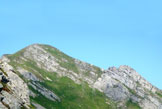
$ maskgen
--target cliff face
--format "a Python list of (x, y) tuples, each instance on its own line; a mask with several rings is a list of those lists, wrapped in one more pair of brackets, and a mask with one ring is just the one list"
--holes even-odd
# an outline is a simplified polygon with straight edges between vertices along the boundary
[[(29, 108), (30, 104), (29, 95), (29, 91), (27, 85), (18, 75), (14, 73), (14, 70), (12, 66), (10, 66), (6, 61), (8, 60), (3, 60), (1, 61), (0, 62), (0, 70), (1, 74), (0, 77), (1, 75), (0, 82), (1, 80), (0, 84), (2, 85), (2, 89), (0, 93), (0, 98), (1, 100), (0, 105), (0, 109), (4, 109), (8, 108), (7, 109), (11, 108), (12, 109)], [(7, 83), (5, 83), (5, 79), (1, 79), (4, 77), (8, 80), (10, 81)]]
[[(10, 81), (9, 85), (12, 90), (13, 94), (2, 94), (6, 96), (8, 95), (11, 97), (4, 97), (8, 100), (12, 98), (15, 99), (8, 103), (10, 108), (15, 108), (15, 109), (23, 107), (30, 108), (37, 108), (42, 109), (46, 108), (49, 109), (56, 108), (60, 109), (65, 108), (72, 108), (79, 109), (77, 108), (86, 109), (98, 109), (117, 108), (130, 109), (134, 108), (137, 109), (141, 108), (146, 109), (162, 109), (162, 91), (153, 86), (143, 78), (133, 69), (128, 66), (121, 66), (118, 68), (112, 67), (107, 70), (100, 69), (100, 68), (95, 66), (78, 60), (68, 56), (57, 49), (53, 47), (46, 45), (35, 44), (30, 46), (29, 46), (18, 52), (12, 55), (6, 55), (1, 58), (1, 67), (3, 70), (3, 72), (6, 72)], [(16, 96), (17, 98), (13, 97)]]
[(105, 93), (106, 95), (116, 101), (122, 102), (124, 101), (131, 100), (136, 103), (138, 103), (141, 108), (146, 109), (161, 109), (162, 104), (161, 100), (162, 100), (160, 96), (156, 93), (160, 92), (160, 90), (153, 86), (147, 81), (143, 78), (133, 69), (128, 66), (121, 66), (118, 68), (112, 67), (107, 70), (104, 71), (104, 75), (103, 73), (100, 78), (95, 82), (94, 87)]

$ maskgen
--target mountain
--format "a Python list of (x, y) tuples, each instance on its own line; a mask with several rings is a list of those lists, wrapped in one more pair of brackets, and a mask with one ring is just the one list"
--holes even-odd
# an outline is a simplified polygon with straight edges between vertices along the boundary
[[(40, 44), (33, 44), (21, 50), (14, 54), (10, 55), (4, 55), (0, 60), (0, 70), (9, 82), (5, 84), (3, 83), (2, 78), (1, 83), (3, 88), (0, 94), (0, 98), (2, 98), (0, 104), (0, 108), (7, 109), (27, 109), (29, 108), (34, 109), (162, 109), (162, 91), (151, 84), (138, 74), (135, 70), (128, 66), (123, 65), (118, 68), (114, 67), (111, 67), (106, 70), (102, 69), (98, 67), (81, 61), (71, 57), (65, 54), (52, 46)], [(8, 91), (4, 90), (7, 89)]]

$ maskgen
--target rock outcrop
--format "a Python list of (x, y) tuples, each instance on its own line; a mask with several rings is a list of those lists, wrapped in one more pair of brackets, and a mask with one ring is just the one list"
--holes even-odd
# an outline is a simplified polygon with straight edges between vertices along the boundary
[(15, 74), (13, 68), (3, 60), (4, 61), (0, 61), (0, 70), (2, 75), (1, 74), (1, 78), (2, 76), (6, 78), (7, 78), (8, 81), (9, 79), (9, 83), (6, 83), (2, 81), (2, 77), (0, 80), (1, 80), (0, 84), (2, 85), (3, 89), (2, 88), (0, 96), (1, 102), (0, 109), (6, 109), (4, 108), (11, 109), (16, 109), (25, 108), (29, 108), (30, 103), (29, 96), (28, 88), (26, 84), (19, 76)]
[(107, 96), (117, 101), (121, 102), (126, 101), (129, 99), (130, 99), (134, 102), (138, 103), (143, 109), (162, 109), (161, 104), (162, 106), (161, 98), (155, 93), (159, 91), (160, 90), (153, 86), (138, 74), (135, 70), (128, 66), (121, 66), (118, 68), (114, 67), (110, 67), (109, 69), (104, 71), (104, 75), (103, 73), (100, 78), (95, 82), (94, 87), (105, 93), (106, 95)]
[[(61, 78), (62, 77), (67, 77), (74, 81), (76, 84), (80, 84), (81, 87), (83, 83), (87, 83), (89, 87), (94, 90), (96, 89), (103, 93), (108, 97), (106, 98), (117, 104), (117, 108), (128, 109), (127, 104), (129, 101), (136, 104), (143, 109), (162, 109), (162, 91), (152, 85), (137, 73), (135, 70), (128, 66), (123, 65), (118, 68), (114, 67), (111, 67), (106, 70), (100, 68), (95, 66), (78, 60), (68, 56), (55, 48), (47, 45), (34, 44), (29, 46), (18, 52), (13, 55), (6, 55), (1, 58), (0, 63), (0, 67), (2, 72), (10, 82), (9, 81), (8, 86), (11, 91), (10, 93), (3, 90), (0, 96), (3, 96), (6, 105), (2, 102), (0, 102), (0, 108), (10, 108), (17, 109), (22, 107), (29, 108), (32, 106), (36, 108), (45, 109), (46, 107), (39, 102), (35, 98), (41, 95), (42, 99), (47, 99), (54, 103), (58, 102), (58, 104), (62, 102), (65, 95), (58, 92), (57, 87), (51, 87), (56, 84), (58, 80), (54, 80), (53, 77)], [(67, 81), (63, 79), (60, 84), (64, 85)], [(64, 92), (70, 85), (68, 87), (64, 88), (60, 92)], [(4, 87), (0, 82), (0, 89)], [(70, 88), (73, 89), (73, 87)], [(78, 106), (81, 107), (81, 105)]]

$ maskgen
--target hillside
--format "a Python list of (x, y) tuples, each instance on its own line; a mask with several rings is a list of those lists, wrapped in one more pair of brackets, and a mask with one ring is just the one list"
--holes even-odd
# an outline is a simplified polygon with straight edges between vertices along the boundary
[[(22, 101), (24, 103), (16, 103), (21, 105), (12, 106), (15, 101), (11, 103), (6, 102), (10, 108), (19, 108), (58, 109), (114, 109), (118, 108), (125, 109), (162, 109), (162, 92), (157, 88), (153, 86), (142, 77), (133, 69), (128, 66), (123, 65), (118, 68), (112, 67), (106, 70), (104, 70), (98, 67), (81, 61), (73, 58), (67, 55), (55, 48), (48, 45), (37, 44), (33, 44), (21, 50), (14, 54), (10, 55), (5, 55), (1, 58), (0, 62), (1, 66), (1, 70), (3, 74), (7, 74), (6, 77), (11, 81), (9, 86), (14, 92), (9, 94), (12, 98), (16, 93), (18, 93), (16, 96), (22, 100), (17, 100), (18, 102)], [(3, 108), (9, 108), (7, 107), (2, 104)], [(6, 95), (5, 98), (7, 100), (9, 99)], [(1, 92), (5, 92), (4, 90)]]

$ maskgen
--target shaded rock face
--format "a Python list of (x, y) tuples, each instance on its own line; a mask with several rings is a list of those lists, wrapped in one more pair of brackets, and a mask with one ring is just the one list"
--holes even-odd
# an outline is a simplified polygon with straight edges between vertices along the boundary
[[(11, 87), (13, 94), (7, 93), (4, 91), (1, 92), (5, 95), (6, 102), (11, 108), (16, 109), (20, 108), (22, 104), (28, 108), (29, 108), (30, 103), (37, 108), (44, 109), (45, 107), (41, 104), (36, 103), (30, 101), (29, 96), (34, 97), (40, 96), (35, 92), (38, 92), (46, 98), (54, 102), (62, 102), (61, 98), (52, 91), (42, 85), (43, 81), (53, 82), (50, 76), (44, 76), (40, 73), (40, 69), (44, 71), (49, 73), (53, 73), (53, 72), (57, 73), (60, 78), (65, 76), (69, 78), (75, 82), (75, 83), (80, 84), (84, 81), (92, 88), (97, 89), (105, 94), (109, 98), (113, 101), (117, 103), (117, 108), (126, 108), (126, 102), (129, 100), (140, 105), (141, 108), (146, 109), (162, 109), (162, 98), (156, 94), (160, 91), (160, 90), (153, 86), (138, 74), (135, 70), (128, 66), (123, 65), (118, 68), (114, 67), (110, 67), (109, 69), (105, 70), (99, 68), (87, 63), (78, 60), (67, 56), (55, 48), (43, 45), (37, 44), (29, 46), (21, 51), (18, 56), (13, 55), (12, 59), (7, 56), (2, 57), (1, 62), (2, 68), (7, 74), (10, 81), (9, 86)], [(9, 65), (10, 61), (15, 63), (19, 66)], [(0, 109), (3, 108), (5, 109), (7, 107), (0, 103)], [(33, 90), (27, 88), (31, 86)], [(32, 67), (34, 66), (38, 67), (35, 69)]]
[(109, 69), (104, 71), (104, 75), (103, 73), (100, 78), (94, 83), (94, 87), (105, 93), (106, 95), (107, 96), (115, 100), (116, 101), (125, 101), (129, 99), (130, 99), (134, 102), (138, 103), (144, 109), (160, 109), (162, 108), (161, 105), (162, 105), (161, 98), (159, 98), (156, 94), (156, 93), (158, 90), (157, 88), (153, 86), (143, 78), (133, 69), (128, 66), (121, 66), (118, 68), (114, 67), (110, 67)]
[(33, 87), (33, 88), (39, 92), (47, 98), (53, 101), (57, 101), (61, 102), (61, 99), (55, 94), (51, 91), (45, 88), (38, 83), (37, 82), (33, 82), (28, 84)]
[(102, 75), (94, 84), (94, 88), (96, 88), (103, 92), (109, 97), (116, 101), (120, 101), (125, 100), (129, 97), (127, 96), (130, 95), (129, 92), (125, 86), (118, 81), (112, 78), (106, 73)]
[(129, 95), (129, 90), (128, 92), (127, 88), (123, 87), (123, 85), (121, 84), (117, 84), (113, 86), (111, 86), (107, 85), (107, 87), (104, 91), (106, 95), (107, 96), (114, 99), (115, 101), (119, 101), (127, 99), (127, 98)]

